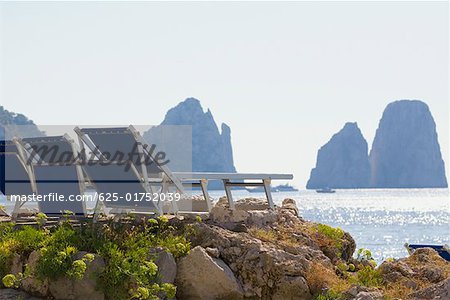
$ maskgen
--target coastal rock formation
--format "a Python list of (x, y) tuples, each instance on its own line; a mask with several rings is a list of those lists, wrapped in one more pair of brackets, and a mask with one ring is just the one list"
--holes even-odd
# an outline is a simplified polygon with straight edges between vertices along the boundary
[(402, 100), (390, 103), (385, 109), (379, 124), (369, 157), (371, 168), (371, 186), (377, 188), (430, 188), (447, 187), (447, 182), (444, 165), (437, 136), (435, 122), (426, 103), (416, 100)]
[[(168, 111), (163, 121), (160, 125), (192, 125), (192, 171), (197, 172), (237, 172), (234, 166), (231, 141), (231, 132), (229, 126), (222, 124), (220, 132), (210, 110), (204, 112), (199, 100), (192, 98), (188, 98)], [(159, 125), (146, 132), (144, 136), (148, 141), (152, 141), (152, 135), (156, 133)]]
[[(230, 268), (243, 290), (244, 298), (255, 299), (312, 299), (314, 294), (318, 293), (323, 286), (318, 287), (314, 284), (322, 274), (314, 274), (313, 267), (318, 266), (335, 277), (334, 268), (334, 263), (350, 258), (347, 252), (353, 254), (355, 247), (353, 239), (348, 235), (343, 234), (335, 240), (330, 239), (317, 231), (315, 224), (305, 221), (297, 215), (298, 209), (291, 199), (284, 200), (281, 207), (277, 207), (273, 210), (267, 210), (267, 201), (259, 199), (249, 198), (236, 201), (235, 210), (229, 209), (226, 198), (221, 198), (212, 211), (209, 218), (203, 223), (195, 223), (195, 229), (197, 233), (192, 241), (193, 245), (208, 249), (214, 249), (214, 257), (219, 258)], [(329, 251), (325, 255), (326, 250), (334, 244), (339, 245), (340, 253)], [(184, 286), (178, 286), (180, 293), (184, 292)]]
[(396, 284), (404, 287), (404, 296), (409, 295), (406, 299), (449, 299), (450, 293), (450, 263), (445, 260), (434, 250), (430, 248), (422, 248), (416, 250), (412, 255), (406, 258), (383, 262), (378, 269), (383, 278), (385, 284), (388, 285)]
[(328, 187), (333, 188), (363, 188), (369, 186), (370, 167), (368, 157), (368, 148), (367, 143), (356, 123), (346, 123), (344, 127), (337, 133), (323, 146), (318, 151), (316, 166), (312, 169), (311, 174), (306, 187), (309, 189), (316, 189)]
[(5, 139), (5, 137), (8, 139), (15, 135), (23, 137), (27, 137), (42, 136), (43, 133), (39, 130), (35, 124), (25, 116), (23, 114), (19, 114), (5, 110), (3, 106), (0, 106), (0, 139)]

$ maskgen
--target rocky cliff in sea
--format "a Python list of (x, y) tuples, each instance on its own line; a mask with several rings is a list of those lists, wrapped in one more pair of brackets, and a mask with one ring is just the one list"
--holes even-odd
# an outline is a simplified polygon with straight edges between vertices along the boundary
[(34, 123), (25, 116), (21, 114), (16, 113), (5, 110), (3, 106), (0, 106), (0, 139), (8, 138), (8, 139), (15, 135), (23, 137), (27, 137), (38, 136), (42, 135), (42, 134)]
[(370, 169), (368, 158), (368, 148), (367, 143), (356, 123), (346, 123), (344, 127), (337, 133), (323, 146), (319, 149), (317, 157), (316, 167), (312, 169), (310, 178), (307, 184), (307, 189), (315, 189), (327, 187), (334, 188), (359, 188), (368, 187), (369, 183)]
[(378, 188), (424, 188), (447, 187), (447, 182), (444, 165), (437, 136), (435, 122), (426, 103), (416, 100), (403, 100), (390, 103), (386, 108), (380, 121), (372, 147), (369, 158), (371, 166), (371, 186)]
[(143, 135), (147, 140), (151, 140), (153, 134), (158, 131), (158, 127), (160, 128), (165, 125), (190, 125), (192, 132), (192, 171), (199, 172), (236, 172), (233, 161), (233, 157), (231, 141), (231, 132), (228, 125), (222, 123), (220, 132), (209, 108), (205, 113), (198, 99), (192, 98), (188, 98), (168, 111), (161, 125), (151, 129)]

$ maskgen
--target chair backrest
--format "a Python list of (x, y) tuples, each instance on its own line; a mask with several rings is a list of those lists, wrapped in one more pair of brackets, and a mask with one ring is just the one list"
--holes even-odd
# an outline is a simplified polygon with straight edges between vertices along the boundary
[(21, 140), (25, 148), (32, 156), (31, 158), (39, 159), (41, 163), (55, 164), (62, 163), (74, 163), (74, 162), (78, 155), (74, 148), (73, 142), (66, 136), (52, 136), (48, 137), (26, 138)]
[(105, 163), (92, 161), (85, 164), (85, 170), (95, 188), (98, 195), (99, 201), (103, 201), (103, 203), (106, 207), (113, 208), (135, 209), (139, 211), (159, 212), (159, 207), (157, 203), (152, 200), (153, 194), (146, 187), (143, 183), (138, 172), (130, 162), (123, 164), (112, 162)]
[(32, 181), (29, 172), (29, 170), (19, 155), (16, 145), (11, 141), (0, 141), (0, 188), (2, 193), (6, 196), (27, 196), (33, 194), (33, 190)]
[[(140, 176), (143, 180), (156, 179), (164, 177), (168, 177), (178, 190), (183, 191), (183, 186), (177, 177), (173, 175), (167, 166), (158, 164), (150, 148), (151, 148), (133, 126), (128, 127), (106, 128), (75, 128), (75, 131), (78, 135), (83, 148), (85, 144), (93, 152), (98, 154), (103, 159), (114, 162), (131, 162), (135, 167)], [(143, 164), (141, 159), (145, 159)]]
[(86, 215), (86, 204), (83, 198), (85, 187), (85, 182), (81, 168), (75, 159), (77, 155), (72, 141), (65, 136), (48, 137), (28, 138), (21, 140), (21, 144), (27, 153), (29, 162), (33, 170), (36, 187), (36, 194), (38, 198), (38, 206), (41, 212), (51, 215), (56, 215), (64, 213), (66, 211), (70, 211), (77, 215)]
[[(79, 129), (78, 133), (82, 133), (84, 137), (87, 137), (94, 144), (87, 146), (95, 146), (104, 157), (106, 160), (121, 162), (130, 161), (137, 167), (141, 165), (138, 146), (144, 144), (141, 140), (138, 140), (140, 137), (137, 132), (132, 129), (132, 127), (120, 127), (116, 128), (87, 128)], [(145, 157), (145, 164), (148, 174), (159, 177), (159, 175), (165, 171), (157, 165), (157, 163), (147, 156), (145, 149), (142, 149)], [(141, 173), (141, 168), (137, 168), (138, 172)]]

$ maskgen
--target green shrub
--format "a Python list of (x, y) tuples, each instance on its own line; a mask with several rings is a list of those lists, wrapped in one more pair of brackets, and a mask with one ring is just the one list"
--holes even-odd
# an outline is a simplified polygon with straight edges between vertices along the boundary
[(360, 270), (356, 273), (356, 277), (352, 280), (357, 284), (362, 285), (368, 287), (378, 287), (383, 284), (383, 279), (381, 273), (376, 269), (375, 269), (371, 266), (365, 266)]
[(329, 238), (334, 240), (338, 240), (342, 239), (344, 235), (344, 231), (342, 229), (338, 228), (334, 228), (330, 226), (323, 224), (319, 224), (321, 223), (317, 224), (317, 229), (319, 233), (324, 235)]
[(18, 230), (13, 230), (15, 224), (11, 223), (0, 224), (0, 278), (2, 278), (10, 272), (11, 263), (13, 255), (16, 254), (20, 255), (24, 257), (28, 256), (32, 251), (40, 248), (47, 237), (47, 233), (45, 231), (41, 231), (29, 226), (25, 226)]
[(329, 290), (323, 292), (318, 295), (313, 299), (318, 300), (341, 300), (345, 299), (345, 297), (342, 293), (334, 291), (333, 289), (329, 289)]
[(44, 242), (47, 236), (47, 234), (45, 231), (39, 230), (29, 226), (25, 226), (18, 230), (13, 232), (11, 237), (17, 241), (18, 245), (15, 251), (19, 254), (23, 256), (28, 256), (31, 252), (40, 248)]
[[(110, 299), (156, 299), (160, 296), (171, 298), (175, 298), (176, 288), (173, 284), (161, 284), (158, 274), (158, 269), (149, 250), (160, 246), (177, 257), (185, 255), (189, 252), (191, 244), (188, 240), (188, 236), (194, 233), (193, 225), (176, 228), (170, 225), (167, 217), (161, 217), (147, 221), (142, 225), (135, 222), (123, 223), (109, 222), (105, 224), (84, 223), (78, 228), (74, 228), (67, 219), (51, 230), (41, 228), (37, 229), (25, 226), (17, 230), (13, 230), (13, 224), (5, 223), (0, 224), (0, 274), (3, 284), (13, 287), (18, 285), (24, 276), (9, 275), (11, 260), (15, 252), (26, 257), (33, 250), (39, 251), (40, 256), (33, 271), (26, 267), (25, 276), (35, 275), (39, 280), (66, 277), (76, 280), (83, 278), (89, 263), (93, 261), (96, 253), (103, 257), (105, 261), (105, 268), (95, 273), (96, 278), (99, 289)], [(80, 259), (76, 259), (76, 254), (80, 251), (90, 252)], [(36, 220), (45, 220), (45, 216), (38, 216)], [(65, 218), (69, 218), (71, 214), (67, 212)]]

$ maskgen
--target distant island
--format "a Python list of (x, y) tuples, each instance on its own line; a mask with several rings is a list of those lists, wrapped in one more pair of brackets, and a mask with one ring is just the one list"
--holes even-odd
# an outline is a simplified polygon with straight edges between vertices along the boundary
[(443, 159), (441, 153), (434, 120), (427, 104), (418, 100), (401, 100), (390, 103), (384, 111), (377, 130), (369, 156), (367, 144), (356, 123), (348, 123), (323, 146), (318, 151), (316, 166), (312, 170), (307, 186), (308, 189), (318, 189), (327, 187), (335, 188), (448, 188)]
[(2, 106), (0, 106), (0, 139), (10, 139), (16, 135), (23, 137), (29, 137), (42, 136), (43, 134), (34, 123), (32, 120), (28, 119), (25, 115), (18, 113), (12, 112), (7, 110)]

